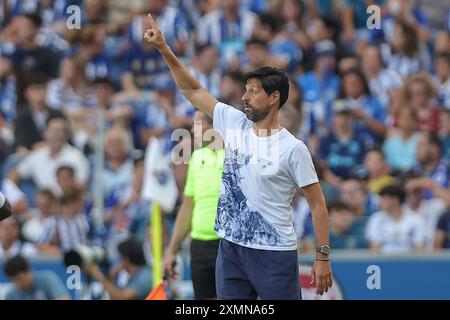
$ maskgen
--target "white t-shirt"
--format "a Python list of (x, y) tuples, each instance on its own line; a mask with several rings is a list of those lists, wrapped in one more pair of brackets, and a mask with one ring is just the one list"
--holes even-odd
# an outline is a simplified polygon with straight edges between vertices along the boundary
[(22, 178), (32, 178), (38, 187), (39, 188), (49, 188), (56, 194), (61, 194), (57, 181), (56, 176), (56, 170), (61, 166), (66, 165), (72, 167), (74, 170), (76, 180), (83, 183), (87, 182), (89, 175), (89, 165), (87, 160), (83, 153), (76, 148), (68, 144), (66, 144), (56, 158), (51, 158), (49, 147), (44, 147), (34, 151), (24, 158), (18, 165), (17, 169)]
[(425, 243), (425, 228), (423, 219), (419, 216), (404, 208), (400, 220), (396, 221), (387, 213), (383, 211), (379, 211), (370, 216), (367, 224), (366, 235), (367, 240), (372, 243), (379, 244), (381, 247), (381, 253), (407, 253), (415, 250), (415, 246), (424, 245)]
[(425, 243), (427, 251), (433, 251), (436, 230), (439, 218), (444, 212), (446, 208), (445, 202), (441, 199), (437, 198), (426, 200), (422, 200), (419, 206), (419, 208), (415, 211), (408, 207), (408, 209), (412, 212), (423, 218), (424, 222), (425, 234)]
[(225, 144), (225, 155), (215, 228), (218, 235), (223, 238), (234, 243), (247, 247), (266, 250), (297, 250), (297, 238), (294, 229), (291, 202), (297, 186), (302, 187), (318, 182), (318, 178), (309, 152), (304, 143), (296, 138), (284, 128), (276, 133), (269, 136), (261, 137), (256, 135), (252, 128), (253, 122), (247, 119), (246, 115), (233, 107), (219, 102), (215, 107), (213, 119), (214, 128), (221, 134)]

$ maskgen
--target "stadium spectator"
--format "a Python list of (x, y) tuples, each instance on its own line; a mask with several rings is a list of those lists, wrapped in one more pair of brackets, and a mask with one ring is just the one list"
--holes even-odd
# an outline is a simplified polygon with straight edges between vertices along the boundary
[(352, 110), (352, 114), (355, 120), (355, 127), (356, 133), (364, 142), (364, 146), (369, 149), (382, 142), (385, 136), (386, 132), (385, 122), (386, 118), (386, 111), (380, 103), (378, 99), (370, 94), (370, 89), (367, 81), (361, 70), (357, 68), (353, 68), (342, 74), (341, 93), (341, 98), (345, 99), (347, 104), (351, 106)]
[(391, 185), (384, 188), (380, 191), (380, 207), (381, 211), (374, 213), (369, 219), (367, 224), (366, 237), (369, 242), (369, 247), (371, 251), (390, 254), (411, 252), (423, 250), (425, 245), (425, 229), (423, 219), (403, 207), (405, 196), (405, 192), (402, 186)]
[(426, 130), (438, 133), (440, 129), (440, 122), (441, 110), (438, 106), (434, 105), (437, 92), (429, 76), (425, 74), (417, 74), (406, 79), (404, 86), (406, 103), (417, 109), (417, 128), (420, 130)]
[(390, 168), (385, 161), (383, 152), (379, 149), (374, 148), (366, 152), (364, 159), (364, 164), (369, 172), (368, 190), (374, 194), (378, 194), (380, 190), (384, 187), (388, 185), (395, 184), (396, 180), (390, 173)]
[(223, 102), (233, 106), (238, 109), (242, 109), (242, 101), (241, 97), (242, 97), (244, 91), (244, 87), (242, 81), (242, 73), (238, 72), (228, 71), (222, 74), (222, 78), (220, 88), (220, 101), (224, 101)]
[(34, 149), (41, 145), (44, 139), (44, 135), (47, 119), (56, 115), (61, 115), (61, 112), (55, 110), (50, 108), (45, 99), (46, 98), (48, 78), (47, 76), (41, 73), (32, 73), (27, 75), (26, 85), (24, 89), (24, 93), (27, 103), (25, 107), (20, 110), (14, 123), (14, 130), (16, 153), (23, 156), (27, 154)]
[(402, 171), (407, 171), (416, 165), (416, 157), (415, 157), (418, 147), (420, 134), (416, 131), (418, 118), (416, 109), (410, 106), (405, 105), (398, 110), (398, 117), (397, 121), (398, 125), (398, 131), (394, 132), (384, 141), (383, 148), (383, 152), (387, 162), (390, 165), (392, 169)]
[(333, 100), (337, 97), (340, 83), (340, 79), (334, 72), (336, 65), (336, 52), (334, 43), (329, 40), (324, 40), (317, 43), (315, 46), (314, 69), (301, 75), (297, 80), (301, 91), (303, 92), (304, 104), (302, 131), (309, 134), (318, 132), (323, 127), (325, 127), (326, 116), (331, 106)]
[(62, 165), (69, 165), (74, 167), (76, 176), (79, 183), (85, 186), (89, 177), (89, 168), (87, 160), (82, 152), (67, 143), (69, 136), (69, 125), (67, 119), (62, 116), (55, 115), (47, 119), (45, 133), (45, 143), (43, 147), (33, 151), (27, 155), (9, 175), (10, 179), (17, 184), (23, 179), (31, 178), (38, 188), (49, 188), (56, 194), (60, 193), (56, 177), (56, 169)]
[(393, 101), (397, 99), (401, 93), (403, 83), (401, 77), (393, 70), (384, 68), (380, 49), (376, 46), (368, 46), (363, 51), (361, 57), (361, 67), (369, 83), (370, 91), (373, 96), (377, 97), (380, 102), (387, 111)]
[(118, 287), (114, 282), (114, 280), (107, 277), (102, 273), (96, 264), (92, 264), (88, 267), (87, 272), (90, 276), (99, 281), (103, 286), (107, 292), (111, 300), (141, 300), (145, 299), (152, 289), (152, 274), (150, 268), (146, 262), (143, 249), (141, 243), (137, 240), (133, 238), (128, 238), (128, 239), (120, 243), (118, 248), (121, 258), (119, 265), (115, 267), (116, 273), (120, 270), (126, 271), (129, 276), (128, 283), (122, 288)]
[[(448, 164), (443, 157), (442, 143), (440, 139), (436, 134), (425, 132), (420, 134), (416, 155), (417, 165), (414, 169), (418, 172), (422, 172), (424, 176), (428, 177), (438, 185), (444, 188), (449, 188), (449, 168)], [(424, 192), (424, 198), (429, 199), (433, 197), (433, 192), (427, 187)]]
[(450, 249), (450, 211), (446, 211), (440, 218), (437, 225), (435, 236), (435, 241), (434, 248), (437, 250), (446, 249)]
[(23, 255), (27, 257), (33, 257), (37, 256), (37, 252), (36, 248), (32, 243), (21, 240), (21, 227), (17, 219), (13, 216), (8, 218), (7, 218), (0, 223), (0, 257), (5, 258), (12, 257), (18, 254)]
[(330, 246), (336, 249), (362, 249), (367, 248), (367, 243), (364, 238), (364, 234), (353, 228), (353, 221), (355, 217), (350, 207), (342, 202), (334, 202), (329, 205), (328, 208), (330, 219)]
[(88, 245), (90, 241), (88, 237), (89, 231), (89, 224), (86, 215), (83, 211), (83, 192), (78, 189), (74, 189), (69, 193), (61, 197), (60, 200), (61, 212), (45, 220), (43, 227), (43, 231), (37, 241), (38, 246), (43, 246), (48, 250), (54, 252), (59, 248), (60, 252), (66, 252), (74, 248), (78, 245)]
[(333, 105), (334, 117), (333, 126), (328, 134), (320, 139), (320, 146), (318, 151), (318, 155), (321, 160), (326, 162), (333, 174), (342, 179), (348, 179), (350, 176), (350, 171), (357, 165), (362, 163), (365, 150), (364, 142), (356, 135), (353, 129), (353, 119), (351, 107), (344, 100), (337, 100)]
[(70, 300), (70, 296), (68, 291), (61, 279), (52, 271), (33, 271), (30, 266), (28, 261), (23, 257), (18, 254), (7, 261), (4, 267), (4, 273), (10, 278), (14, 285), (14, 286), (6, 295), (6, 300)]
[(235, 0), (224, 0), (221, 8), (215, 11), (209, 13), (202, 17), (199, 23), (202, 27), (197, 29), (198, 35), (198, 41), (201, 43), (209, 43), (213, 44), (219, 49), (222, 59), (222, 64), (225, 66), (239, 64), (237, 56), (245, 50), (245, 42), (252, 36), (253, 28), (255, 21), (256, 15), (248, 10), (242, 10), (239, 5), (239, 1)]
[(446, 52), (439, 53), (439, 52), (435, 55), (434, 62), (434, 68), (436, 73), (433, 80), (438, 92), (437, 100), (438, 106), (448, 109), (450, 108), (450, 53), (444, 53)]

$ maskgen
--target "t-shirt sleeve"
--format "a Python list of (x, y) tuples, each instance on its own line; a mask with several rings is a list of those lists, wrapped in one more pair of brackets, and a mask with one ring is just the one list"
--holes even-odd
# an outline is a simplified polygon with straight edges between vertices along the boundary
[(226, 129), (236, 129), (243, 128), (243, 124), (246, 120), (246, 115), (242, 112), (235, 108), (229, 105), (219, 102), (215, 106), (213, 114), (213, 128), (218, 131), (222, 138), (226, 141)]
[(372, 243), (379, 244), (383, 241), (382, 240), (380, 232), (378, 228), (379, 222), (379, 218), (377, 214), (374, 214), (369, 218), (365, 232), (366, 239), (370, 242)]
[(59, 299), (63, 297), (64, 296), (70, 296), (69, 293), (62, 282), (62, 281), (56, 274), (52, 272), (48, 272), (46, 276), (46, 282), (49, 293), (52, 299)]
[(141, 272), (140, 274), (127, 285), (126, 289), (132, 289), (135, 293), (138, 299), (144, 299), (148, 295), (152, 288), (152, 284), (151, 277), (146, 275), (149, 275), (149, 273)]
[(18, 164), (17, 169), (20, 175), (23, 179), (31, 178), (33, 172), (35, 160), (34, 153), (32, 153), (27, 156)]
[(319, 181), (312, 159), (310, 152), (306, 146), (303, 142), (298, 142), (291, 156), (290, 163), (291, 163), (290, 167), (293, 171), (292, 174), (294, 178), (297, 185), (301, 188), (318, 182)]

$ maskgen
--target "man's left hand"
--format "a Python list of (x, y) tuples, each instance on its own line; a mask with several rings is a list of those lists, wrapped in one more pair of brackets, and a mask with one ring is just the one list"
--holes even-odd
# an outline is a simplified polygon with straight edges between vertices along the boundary
[(332, 274), (331, 270), (330, 261), (322, 261), (316, 260), (312, 268), (311, 273), (312, 281), (311, 279), (311, 284), (316, 284), (316, 293), (321, 295), (329, 289), (332, 285), (333, 280), (332, 279)]

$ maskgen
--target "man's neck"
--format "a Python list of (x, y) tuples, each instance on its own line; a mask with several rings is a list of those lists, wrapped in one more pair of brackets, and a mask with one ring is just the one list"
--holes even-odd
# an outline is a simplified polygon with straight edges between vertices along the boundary
[(228, 10), (224, 10), (224, 16), (226, 20), (230, 22), (234, 22), (238, 18), (239, 14), (237, 9), (226, 9)]
[(401, 219), (402, 215), (402, 209), (403, 208), (399, 207), (394, 209), (390, 211), (389, 210), (389, 214), (395, 221), (399, 221)]
[(55, 157), (59, 155), (59, 154), (62, 150), (64, 146), (65, 145), (62, 145), (58, 146), (50, 147), (50, 153), (51, 157)]
[(257, 136), (269, 136), (279, 131), (283, 128), (279, 123), (275, 113), (275, 116), (270, 116), (270, 113), (265, 119), (258, 122), (254, 122), (252, 126), (252, 128)]

